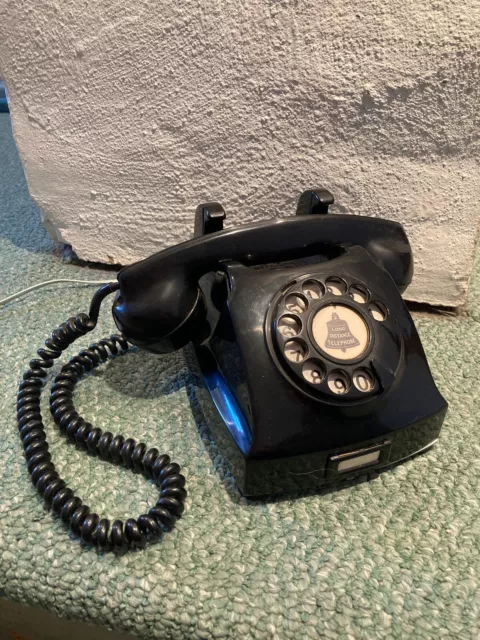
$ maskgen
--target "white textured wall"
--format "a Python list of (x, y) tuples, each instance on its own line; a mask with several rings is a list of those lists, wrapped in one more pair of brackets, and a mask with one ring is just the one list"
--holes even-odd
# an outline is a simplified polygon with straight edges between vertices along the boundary
[(30, 190), (61, 239), (87, 260), (127, 263), (191, 236), (194, 207), (201, 201), (216, 199), (226, 205), (229, 224), (294, 213), (296, 196), (305, 186), (326, 185), (336, 196), (336, 211), (382, 216), (403, 222), (415, 248), (416, 274), (409, 298), (458, 306), (465, 298), (478, 222), (479, 44), (480, 14), (478, 1), (346, 0), (207, 0), (199, 2), (163, 0), (109, 1), (4, 0), (0, 8), (0, 61), (10, 94), (14, 130), (26, 170)]

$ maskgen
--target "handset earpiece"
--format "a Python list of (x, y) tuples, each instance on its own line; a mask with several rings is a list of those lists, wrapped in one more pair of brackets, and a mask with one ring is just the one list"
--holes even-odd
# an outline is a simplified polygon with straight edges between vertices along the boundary
[[(196, 338), (200, 340), (208, 334), (206, 323), (207, 309), (203, 294), (197, 282), (206, 270), (188, 263), (188, 258), (184, 261), (172, 260), (167, 263), (161, 277), (157, 279), (148, 268), (142, 268), (147, 261), (142, 261), (121, 271), (119, 275), (120, 290), (113, 306), (113, 316), (118, 328), (131, 343), (157, 353), (168, 353), (181, 348)], [(226, 216), (225, 211), (220, 203), (211, 202), (198, 205), (195, 215), (194, 238), (200, 238), (223, 230), (223, 222)], [(171, 252), (175, 254), (175, 247)]]
[(198, 281), (185, 282), (183, 275), (170, 271), (162, 281), (145, 286), (134, 278), (119, 278), (120, 288), (113, 305), (112, 311), (116, 325), (130, 343), (156, 353), (170, 353), (183, 347), (197, 336), (201, 338), (205, 330), (206, 307), (203, 294), (198, 285)]

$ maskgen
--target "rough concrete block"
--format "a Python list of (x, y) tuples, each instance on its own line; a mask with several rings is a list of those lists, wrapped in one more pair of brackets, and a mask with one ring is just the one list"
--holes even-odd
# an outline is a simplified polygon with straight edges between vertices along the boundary
[(478, 134), (480, 8), (475, 1), (460, 2), (355, 0), (248, 0), (207, 0), (201, 3), (157, 1), (84, 3), (27, 0), (23, 3), (4, 3), (0, 9), (0, 61), (10, 95), (14, 129), (32, 195), (43, 208), (48, 227), (83, 259), (125, 264), (192, 236), (194, 206), (205, 200), (220, 200), (227, 209), (228, 225), (293, 213), (296, 199), (301, 189), (322, 184), (337, 197), (333, 211), (385, 217), (402, 222), (411, 236), (417, 268), (409, 299), (458, 307), (465, 301), (479, 219)]

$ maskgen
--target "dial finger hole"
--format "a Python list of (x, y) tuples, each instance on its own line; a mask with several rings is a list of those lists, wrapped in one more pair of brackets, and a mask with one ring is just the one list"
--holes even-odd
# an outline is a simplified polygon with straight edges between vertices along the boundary
[(328, 292), (338, 296), (344, 295), (347, 290), (347, 286), (344, 280), (340, 278), (336, 277), (331, 277), (326, 280), (326, 287)]
[(306, 310), (308, 305), (307, 301), (304, 297), (297, 294), (291, 294), (286, 297), (285, 302), (285, 306), (287, 310), (293, 313), (302, 313)]
[(344, 371), (340, 370), (333, 370), (329, 375), (327, 381), (328, 386), (330, 391), (338, 395), (343, 395), (347, 393), (350, 388), (350, 381), (348, 375)]
[(290, 340), (285, 344), (284, 349), (284, 353), (286, 358), (292, 362), (296, 363), (300, 363), (306, 358), (307, 352), (307, 346), (303, 341), (299, 340)]
[(354, 371), (353, 376), (353, 383), (356, 388), (360, 391), (366, 393), (372, 391), (375, 386), (375, 380), (372, 374), (366, 369), (359, 369)]
[(356, 302), (360, 304), (365, 304), (369, 298), (369, 294), (366, 288), (361, 285), (353, 285), (349, 291), (350, 297)]
[(287, 338), (294, 337), (300, 333), (302, 326), (300, 321), (297, 317), (290, 315), (285, 315), (281, 317), (278, 323), (278, 329), (281, 335)]
[(325, 377), (326, 371), (325, 367), (321, 361), (314, 359), (310, 359), (303, 365), (302, 372), (303, 377), (311, 384), (320, 384)]
[(377, 321), (381, 322), (385, 320), (387, 316), (387, 310), (385, 306), (379, 302), (372, 302), (368, 308), (369, 314)]
[(307, 298), (314, 300), (322, 298), (325, 293), (325, 288), (322, 283), (315, 280), (308, 280), (303, 283), (302, 289)]

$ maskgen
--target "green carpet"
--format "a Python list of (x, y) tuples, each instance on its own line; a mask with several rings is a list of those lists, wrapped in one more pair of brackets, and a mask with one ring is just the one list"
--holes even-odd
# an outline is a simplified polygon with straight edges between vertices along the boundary
[[(38, 605), (63, 616), (82, 619), (147, 638), (303, 639), (472, 638), (480, 637), (479, 494), (480, 461), (478, 369), (480, 333), (480, 264), (478, 260), (466, 317), (415, 314), (436, 382), (451, 405), (439, 443), (433, 450), (372, 480), (320, 495), (255, 503), (241, 497), (196, 409), (196, 392), (182, 353), (161, 358), (137, 352), (111, 362), (79, 384), (76, 399), (80, 411), (96, 425), (140, 439), (169, 453), (183, 468), (190, 492), (184, 517), (160, 543), (124, 556), (100, 555), (69, 537), (62, 523), (46, 510), (30, 484), (15, 423), (15, 397), (18, 382), (29, 360), (54, 327), (69, 316), (87, 310), (93, 287), (66, 286), (40, 290), (0, 309), (1, 360), (0, 381), (0, 593), (12, 599)], [(109, 273), (62, 262), (40, 223), (40, 211), (30, 200), (10, 129), (9, 115), (0, 115), (0, 298), (18, 289), (54, 277), (104, 278)], [(53, 459), (61, 475), (97, 513), (114, 518), (141, 514), (157, 493), (142, 477), (92, 458), (66, 444), (49, 417), (45, 395), (44, 409)], [(100, 337), (114, 330), (106, 303), (95, 336)], [(91, 335), (74, 347), (75, 351), (93, 341)]]

